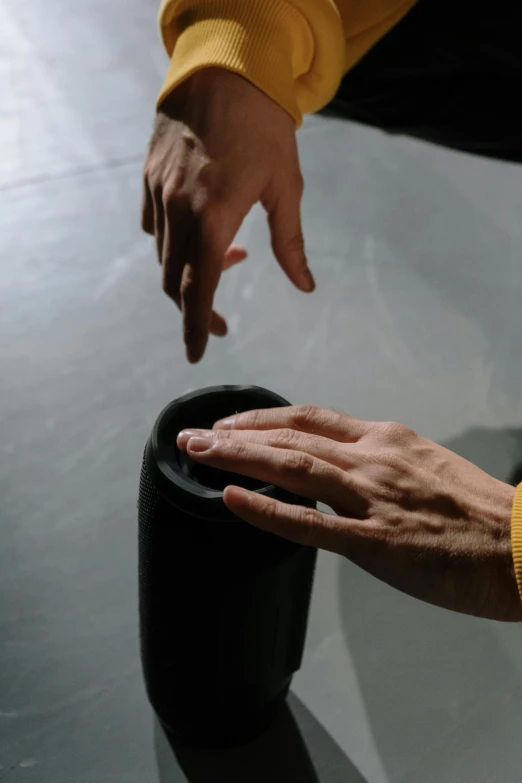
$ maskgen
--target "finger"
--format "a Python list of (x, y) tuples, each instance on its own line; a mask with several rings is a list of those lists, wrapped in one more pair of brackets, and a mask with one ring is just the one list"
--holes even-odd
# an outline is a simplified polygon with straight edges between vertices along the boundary
[(301, 545), (314, 547), (334, 552), (340, 552), (346, 546), (350, 533), (350, 523), (361, 524), (351, 520), (320, 512), (315, 509), (287, 504), (269, 497), (234, 486), (230, 486), (225, 489), (223, 497), (227, 508), (234, 514), (255, 527), (275, 534)]
[(325, 503), (333, 507), (353, 505), (362, 508), (361, 502), (357, 503), (357, 494), (354, 480), (351, 474), (340, 469), (307, 453), (273, 448), (259, 444), (223, 439), (211, 439), (194, 437), (188, 440), (187, 452), (193, 459), (215, 468), (248, 476), (269, 484), (273, 484), (292, 493)]
[[(179, 201), (165, 204), (165, 214), (167, 218), (165, 223), (163, 247), (163, 289), (172, 300), (181, 308), (181, 283), (184, 265), (186, 261), (187, 249), (189, 241), (189, 229), (191, 217), (190, 211)], [(227, 325), (225, 319), (214, 311), (211, 318), (210, 332), (216, 336), (223, 337), (227, 332)], [(247, 254), (243, 249), (233, 246), (231, 257), (232, 263), (238, 263)]]
[(236, 245), (231, 245), (229, 249), (225, 253), (223, 261), (223, 272), (243, 261), (247, 258), (247, 251), (243, 247)]
[(151, 235), (154, 235), (154, 208), (152, 196), (147, 178), (144, 176), (143, 183), (142, 197), (141, 218), (141, 226), (143, 231)]
[(357, 460), (357, 455), (348, 451), (337, 442), (325, 437), (310, 434), (288, 429), (277, 429), (264, 431), (246, 430), (220, 430), (186, 429), (178, 433), (177, 444), (180, 449), (186, 450), (188, 442), (192, 437), (205, 437), (214, 440), (218, 438), (267, 446), (274, 448), (303, 452), (344, 470), (354, 467)]
[[(180, 289), (183, 269), (181, 259), (177, 263), (170, 247), (171, 241), (170, 229), (166, 226), (165, 231), (163, 256), (164, 260), (162, 267), (163, 271), (163, 289), (178, 306), (181, 310), (181, 296)], [(228, 329), (226, 321), (219, 313), (213, 311), (211, 318), (210, 331), (214, 336), (223, 337), (227, 334)]]
[(167, 191), (163, 196), (163, 203), (165, 218), (164, 240), (162, 257), (163, 275), (163, 289), (181, 310), (181, 285), (183, 270), (186, 263), (191, 231), (194, 231), (194, 218), (188, 202), (180, 198), (170, 197)]
[[(154, 235), (156, 240), (157, 256), (159, 262), (163, 267), (163, 275), (165, 274), (164, 270), (163, 261), (164, 232), (165, 230), (165, 215), (163, 205), (161, 198), (161, 193), (158, 188), (153, 196), (154, 212)], [(163, 287), (166, 291), (165, 282), (163, 282)]]
[(228, 327), (226, 321), (223, 316), (215, 311), (213, 311), (211, 316), (210, 331), (211, 334), (218, 337), (225, 337), (228, 331)]
[(187, 358), (190, 363), (197, 363), (202, 357), (205, 351), (209, 335), (213, 326), (218, 330), (223, 328), (223, 324), (219, 317), (213, 315), (212, 305), (215, 292), (218, 284), (221, 271), (217, 262), (209, 263), (209, 256), (201, 258), (201, 264), (207, 272), (206, 276), (202, 276), (202, 270), (196, 262), (192, 262), (184, 268), (181, 284), (181, 297), (183, 317), (183, 332)]
[[(247, 251), (242, 247), (235, 245), (231, 245), (224, 256), (222, 269), (225, 271), (247, 259)], [(223, 337), (227, 334), (228, 329), (226, 321), (223, 316), (215, 311), (213, 311), (211, 319), (210, 331), (214, 336)]]
[(291, 429), (324, 437), (344, 443), (356, 442), (372, 429), (373, 423), (358, 419), (333, 410), (314, 406), (284, 406), (286, 407), (271, 408), (249, 411), (215, 422), (214, 429), (246, 429), (250, 430)]
[(233, 218), (231, 214), (216, 208), (209, 208), (205, 213), (200, 222), (197, 233), (189, 250), (189, 256), (183, 272), (181, 284), (181, 297), (184, 325), (184, 336), (188, 359), (192, 363), (199, 361), (203, 355), (208, 339), (211, 324), (213, 299), (223, 267), (223, 257), (240, 226), (242, 218)]
[(314, 291), (315, 283), (306, 258), (303, 233), (301, 224), (300, 207), (301, 192), (299, 182), (294, 185), (279, 189), (275, 194), (262, 202), (268, 214), (268, 218), (274, 255), (282, 268), (296, 287), (305, 292)]

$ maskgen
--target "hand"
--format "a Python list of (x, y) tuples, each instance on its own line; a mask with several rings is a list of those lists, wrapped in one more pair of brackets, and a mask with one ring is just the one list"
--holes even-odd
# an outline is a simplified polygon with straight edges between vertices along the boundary
[(287, 407), (248, 412), (216, 424), (212, 431), (188, 430), (179, 434), (178, 442), (194, 459), (217, 468), (246, 475), (329, 505), (337, 516), (306, 508), (296, 507), (232, 486), (225, 488), (224, 500), (229, 510), (249, 523), (299, 543), (337, 552), (393, 587), (432, 604), (468, 614), (499, 620), (522, 620), (522, 605), (518, 593), (511, 550), (510, 523), (515, 489), (491, 477), (461, 457), (398, 424), (365, 422), (327, 409), (307, 407)]
[(182, 310), (184, 335), (188, 359), (194, 363), (202, 357), (210, 333), (220, 336), (226, 334), (227, 326), (222, 316), (213, 311), (213, 299), (224, 266), (227, 262), (230, 245), (244, 218), (256, 202), (260, 201), (268, 214), (274, 254), (291, 281), (302, 291), (313, 291), (314, 282), (306, 261), (300, 217), (300, 202), (303, 184), (299, 166), (294, 121), (280, 106), (243, 78), (225, 70), (208, 68), (195, 74), (173, 92), (159, 111), (144, 170), (143, 229), (156, 237), (158, 257), (163, 269), (163, 288)]

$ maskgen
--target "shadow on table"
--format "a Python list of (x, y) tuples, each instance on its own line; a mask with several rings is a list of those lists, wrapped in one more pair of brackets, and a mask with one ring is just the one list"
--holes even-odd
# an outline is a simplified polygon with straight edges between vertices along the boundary
[(266, 733), (256, 741), (238, 749), (222, 751), (197, 751), (179, 746), (167, 738), (159, 723), (155, 721), (154, 731), (156, 752), (160, 783), (264, 783), (354, 783), (368, 783), (309, 711), (294, 695), (290, 695), (288, 703)]

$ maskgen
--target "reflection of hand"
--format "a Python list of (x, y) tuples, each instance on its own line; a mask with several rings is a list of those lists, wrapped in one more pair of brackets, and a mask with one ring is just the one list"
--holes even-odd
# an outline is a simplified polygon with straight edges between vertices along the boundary
[(254, 411), (217, 423), (212, 431), (190, 430), (181, 433), (177, 442), (195, 459), (220, 469), (247, 475), (329, 505), (337, 516), (301, 507), (294, 507), (230, 485), (223, 494), (226, 505), (232, 512), (253, 525), (296, 541), (342, 554), (367, 571), (396, 588), (425, 601), (460, 612), (500, 620), (522, 620), (522, 606), (517, 589), (511, 552), (510, 521), (515, 489), (491, 477), (462, 458), (401, 425), (366, 422), (322, 408), (292, 407)]
[(211, 308), (222, 270), (230, 254), (230, 244), (252, 206), (259, 200), (268, 213), (274, 254), (291, 281), (303, 291), (312, 291), (314, 284), (305, 257), (300, 218), (302, 182), (298, 159), (294, 121), (278, 104), (240, 76), (222, 69), (206, 69), (194, 74), (168, 97), (160, 109), (144, 170), (143, 229), (156, 237), (158, 257), (162, 265), (164, 290), (182, 310), (185, 342), (189, 361), (198, 361), (204, 353), (209, 333), (223, 336), (227, 329), (225, 320)]

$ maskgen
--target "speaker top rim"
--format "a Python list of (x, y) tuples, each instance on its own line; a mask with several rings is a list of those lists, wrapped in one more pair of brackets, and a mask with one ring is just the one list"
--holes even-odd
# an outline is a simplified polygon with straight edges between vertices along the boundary
[[(203, 485), (183, 473), (179, 450), (175, 441), (178, 432), (185, 427), (194, 426), (190, 419), (196, 408), (202, 408), (208, 416), (210, 408), (213, 412), (219, 411), (213, 421), (236, 412), (256, 408), (284, 407), (291, 404), (279, 395), (261, 387), (250, 385), (222, 385), (203, 388), (184, 395), (168, 404), (159, 415), (155, 422), (147, 446), (145, 456), (151, 478), (162, 495), (171, 503), (185, 512), (196, 516), (222, 518), (231, 515), (223, 502), (223, 492)], [(310, 500), (298, 497), (273, 485), (264, 485), (255, 489), (257, 493), (290, 503), (302, 505), (316, 505)], [(230, 407), (232, 400), (236, 403)]]

